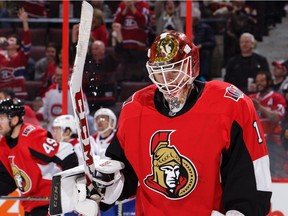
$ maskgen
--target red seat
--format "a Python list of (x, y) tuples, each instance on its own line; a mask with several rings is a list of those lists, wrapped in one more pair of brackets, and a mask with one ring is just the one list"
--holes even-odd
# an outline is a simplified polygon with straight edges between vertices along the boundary
[(59, 45), (62, 44), (62, 28), (50, 28), (49, 31), (49, 36), (48, 38), (49, 42), (53, 42)]
[[(31, 41), (32, 45), (37, 46), (45, 46), (47, 42), (47, 29), (45, 28), (37, 28), (33, 29), (30, 29), (31, 35)], [(17, 36), (18, 34), (20, 38), (22, 38), (23, 30), (24, 29), (17, 29), (16, 32)]]
[(6, 38), (10, 35), (14, 33), (14, 30), (11, 28), (3, 28), (1, 29), (0, 30), (0, 37), (6, 37)]
[(30, 57), (34, 59), (36, 61), (37, 61), (42, 58), (45, 57), (45, 53), (46, 47), (44, 46), (36, 46), (32, 45), (31, 48), (30, 53)]

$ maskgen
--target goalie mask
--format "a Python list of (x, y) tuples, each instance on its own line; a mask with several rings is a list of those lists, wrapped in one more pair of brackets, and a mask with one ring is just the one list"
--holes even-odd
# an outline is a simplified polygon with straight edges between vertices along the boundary
[(149, 74), (149, 77), (158, 88), (160, 92), (162, 92), (170, 107), (170, 110), (177, 113), (184, 105), (188, 94), (191, 89), (193, 81), (199, 74), (199, 49), (189, 40), (185, 34), (173, 31), (169, 31), (157, 36), (148, 52), (149, 61), (145, 64)]
[[(117, 120), (116, 116), (113, 111), (107, 108), (101, 108), (95, 112), (94, 117), (94, 126), (96, 130), (99, 134), (102, 134), (108, 131), (109, 129), (114, 130), (116, 127)], [(96, 122), (99, 121), (106, 121), (105, 117), (106, 118), (108, 118), (108, 126), (104, 128), (105, 127)]]
[[(62, 141), (66, 138), (70, 138), (72, 134), (77, 134), (77, 130), (76, 123), (74, 116), (70, 115), (62, 115), (57, 117), (56, 117), (53, 122), (53, 127), (54, 129), (58, 127), (61, 128), (61, 134), (59, 140), (57, 140), (58, 138), (56, 137), (54, 138), (58, 141)], [(69, 135), (65, 136), (64, 137), (64, 133), (66, 129), (70, 129), (71, 133)], [(56, 133), (55, 135), (57, 136)]]

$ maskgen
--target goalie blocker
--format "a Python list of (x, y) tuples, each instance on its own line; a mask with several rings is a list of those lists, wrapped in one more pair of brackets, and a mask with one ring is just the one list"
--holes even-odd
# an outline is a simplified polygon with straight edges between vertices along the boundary
[(117, 201), (117, 200), (121, 194), (124, 184), (124, 177), (120, 170), (124, 169), (124, 163), (115, 160), (99, 159), (95, 158), (94, 162), (97, 173), (93, 180), (94, 189), (91, 194), (87, 196), (87, 190), (85, 182), (85, 173), (83, 165), (58, 173), (53, 176), (49, 210), (50, 216), (71, 212), (75, 210), (80, 213), (86, 216), (94, 216), (98, 214), (99, 210), (98, 203), (102, 202), (109, 205)]

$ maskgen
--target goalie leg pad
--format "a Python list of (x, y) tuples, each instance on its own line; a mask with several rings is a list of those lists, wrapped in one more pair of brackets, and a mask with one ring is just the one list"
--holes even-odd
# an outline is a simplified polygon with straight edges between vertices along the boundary
[(49, 212), (51, 216), (56, 215), (62, 214), (73, 211), (78, 202), (79, 196), (78, 192), (77, 181), (80, 182), (80, 177), (82, 177), (84, 183), (84, 169), (83, 165), (61, 172), (60, 172), (53, 176), (52, 183), (51, 197), (50, 199)]

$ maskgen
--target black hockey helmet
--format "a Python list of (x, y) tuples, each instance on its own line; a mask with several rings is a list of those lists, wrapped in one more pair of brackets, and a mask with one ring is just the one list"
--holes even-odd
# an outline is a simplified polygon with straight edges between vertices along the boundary
[(15, 116), (19, 116), (20, 120), (25, 115), (25, 111), (23, 102), (20, 99), (16, 98), (6, 98), (8, 99), (1, 100), (0, 103), (0, 114), (5, 114), (10, 118), (14, 117)]

